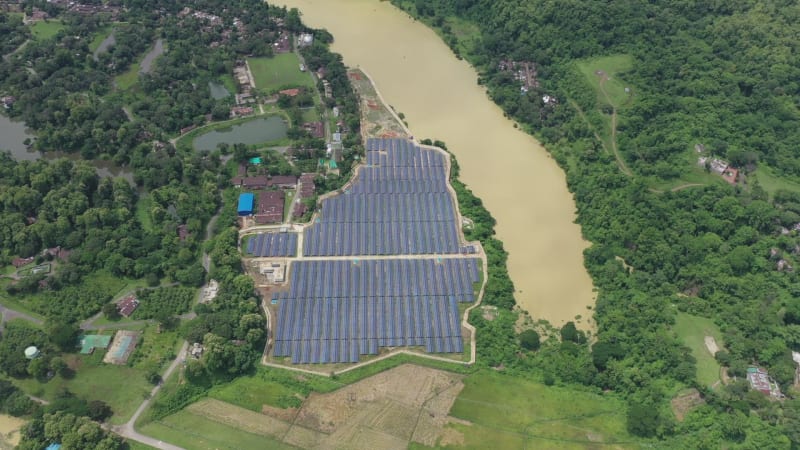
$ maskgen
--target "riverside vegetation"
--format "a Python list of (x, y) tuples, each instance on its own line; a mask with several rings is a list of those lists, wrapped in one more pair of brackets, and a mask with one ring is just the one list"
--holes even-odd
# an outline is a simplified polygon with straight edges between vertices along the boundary
[[(453, 50), (477, 67), (492, 99), (543, 142), (566, 172), (569, 186), (576, 198), (583, 233), (593, 245), (585, 251), (586, 264), (599, 291), (595, 315), (598, 328), (594, 342), (572, 339), (562, 330), (561, 345), (541, 350), (553, 357), (535, 359), (536, 365), (510, 351), (498, 362), (533, 377), (615, 390), (628, 399), (628, 430), (635, 434), (663, 439), (662, 445), (679, 448), (796, 448), (800, 443), (800, 405), (793, 387), (795, 368), (790, 351), (800, 349), (797, 274), (785, 265), (795, 266), (800, 253), (798, 234), (788, 230), (800, 221), (800, 197), (779, 181), (770, 194), (757, 183), (759, 170), (769, 169), (789, 188), (799, 173), (797, 115), (792, 100), (799, 92), (794, 77), (800, 67), (785, 56), (794, 46), (797, 6), (778, 2), (739, 2), (735, 4), (702, 5), (677, 1), (606, 3), (577, 0), (570, 3), (502, 1), (413, 2), (396, 0), (395, 4), (435, 28)], [(674, 329), (677, 311), (711, 318), (723, 335), (716, 362), (735, 379), (712, 389), (697, 379), (696, 361)], [(730, 186), (709, 176), (691, 184), (681, 180), (696, 169), (696, 144), (742, 169), (739, 183)], [(749, 389), (743, 375), (750, 364), (767, 368), (789, 398), (779, 403)], [(683, 386), (696, 386), (706, 401), (680, 421), (671, 413), (668, 401)], [(601, 64), (618, 64), (612, 76), (630, 98), (621, 104), (591, 77), (605, 74), (583, 70), (607, 56)], [(524, 95), (513, 71), (502, 69), (509, 60), (535, 63), (538, 83)], [(463, 35), (456, 26), (469, 22), (478, 32)], [(559, 99), (556, 105), (542, 101), (545, 94)], [(510, 342), (513, 331), (510, 321), (504, 326)]]

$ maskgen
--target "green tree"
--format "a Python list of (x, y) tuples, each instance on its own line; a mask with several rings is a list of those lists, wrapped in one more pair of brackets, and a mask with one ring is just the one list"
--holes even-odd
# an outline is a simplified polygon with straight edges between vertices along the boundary
[(527, 350), (534, 351), (538, 350), (540, 347), (540, 336), (536, 331), (532, 329), (528, 329), (519, 334), (519, 338), (521, 346)]

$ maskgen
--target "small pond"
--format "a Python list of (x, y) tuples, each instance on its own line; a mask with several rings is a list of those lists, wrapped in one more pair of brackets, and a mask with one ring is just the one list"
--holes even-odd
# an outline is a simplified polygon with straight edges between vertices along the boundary
[(249, 145), (262, 143), (286, 138), (288, 127), (285, 121), (280, 116), (271, 116), (266, 118), (260, 118), (237, 124), (227, 128), (211, 131), (198, 136), (193, 141), (193, 145), (196, 150), (209, 151), (216, 149), (219, 143), (226, 143), (230, 145), (238, 143)]
[(139, 73), (145, 74), (150, 72), (152, 68), (154, 62), (160, 55), (164, 53), (163, 39), (159, 38), (156, 42), (152, 50), (147, 53), (143, 59), (140, 64), (140, 69)]

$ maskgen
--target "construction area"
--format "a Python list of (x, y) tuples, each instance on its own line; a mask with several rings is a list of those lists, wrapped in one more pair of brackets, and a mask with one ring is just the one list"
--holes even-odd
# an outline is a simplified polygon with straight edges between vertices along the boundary
[(368, 378), (328, 394), (311, 394), (300, 408), (282, 409), (264, 405), (261, 414), (216, 399), (206, 399), (188, 406), (187, 412), (234, 427), (242, 431), (269, 437), (300, 448), (315, 449), (331, 448), (362, 449), (407, 449), (413, 442), (433, 447), (445, 433), (444, 426), (454, 419), (447, 417), (450, 409), (464, 386), (459, 375), (439, 370), (406, 364)]

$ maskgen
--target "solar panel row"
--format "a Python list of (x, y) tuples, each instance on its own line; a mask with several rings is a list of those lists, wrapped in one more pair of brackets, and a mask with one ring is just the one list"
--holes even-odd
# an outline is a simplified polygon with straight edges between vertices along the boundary
[(363, 222), (410, 222), (441, 221), (452, 223), (455, 214), (449, 193), (422, 193), (413, 195), (376, 194), (344, 196), (335, 197), (323, 203), (321, 216), (323, 223), (340, 222), (354, 223)]
[(310, 256), (337, 256), (415, 254), (451, 254), (463, 252), (459, 242), (457, 217), (452, 197), (447, 188), (446, 157), (437, 151), (420, 148), (410, 141), (400, 139), (368, 140), (367, 166), (359, 170), (359, 175), (345, 194), (333, 197), (324, 201), (318, 222), (306, 229), (304, 239), (304, 254)]
[(273, 294), (273, 299), (284, 300), (308, 298), (322, 298), (326, 299), (341, 298), (384, 297), (440, 297), (453, 298), (460, 302), (471, 302), (474, 298), (474, 283), (480, 282), (480, 276), (477, 259), (445, 259), (441, 261), (417, 259), (413, 260), (364, 260), (357, 263), (350, 261), (298, 261), (291, 263), (290, 292), (281, 292)]
[(462, 352), (463, 348), (457, 303), (455, 299), (427, 297), (407, 298), (388, 297), (384, 298), (346, 298), (330, 299), (316, 298), (296, 299), (281, 306), (278, 321), (289, 325), (279, 328), (275, 334), (274, 356), (292, 356), (292, 363), (315, 363), (358, 362), (360, 354), (377, 354), (379, 347), (406, 346), (424, 346), (428, 352)]
[(440, 222), (359, 223), (324, 223), (315, 225), (316, 232), (305, 236), (304, 243), (304, 256), (331, 256), (388, 255), (417, 254), (446, 254), (459, 253), (461, 248), (452, 223)]
[(296, 233), (262, 233), (251, 237), (248, 241), (247, 248), (247, 253), (257, 257), (283, 257), (296, 255), (298, 237)]

